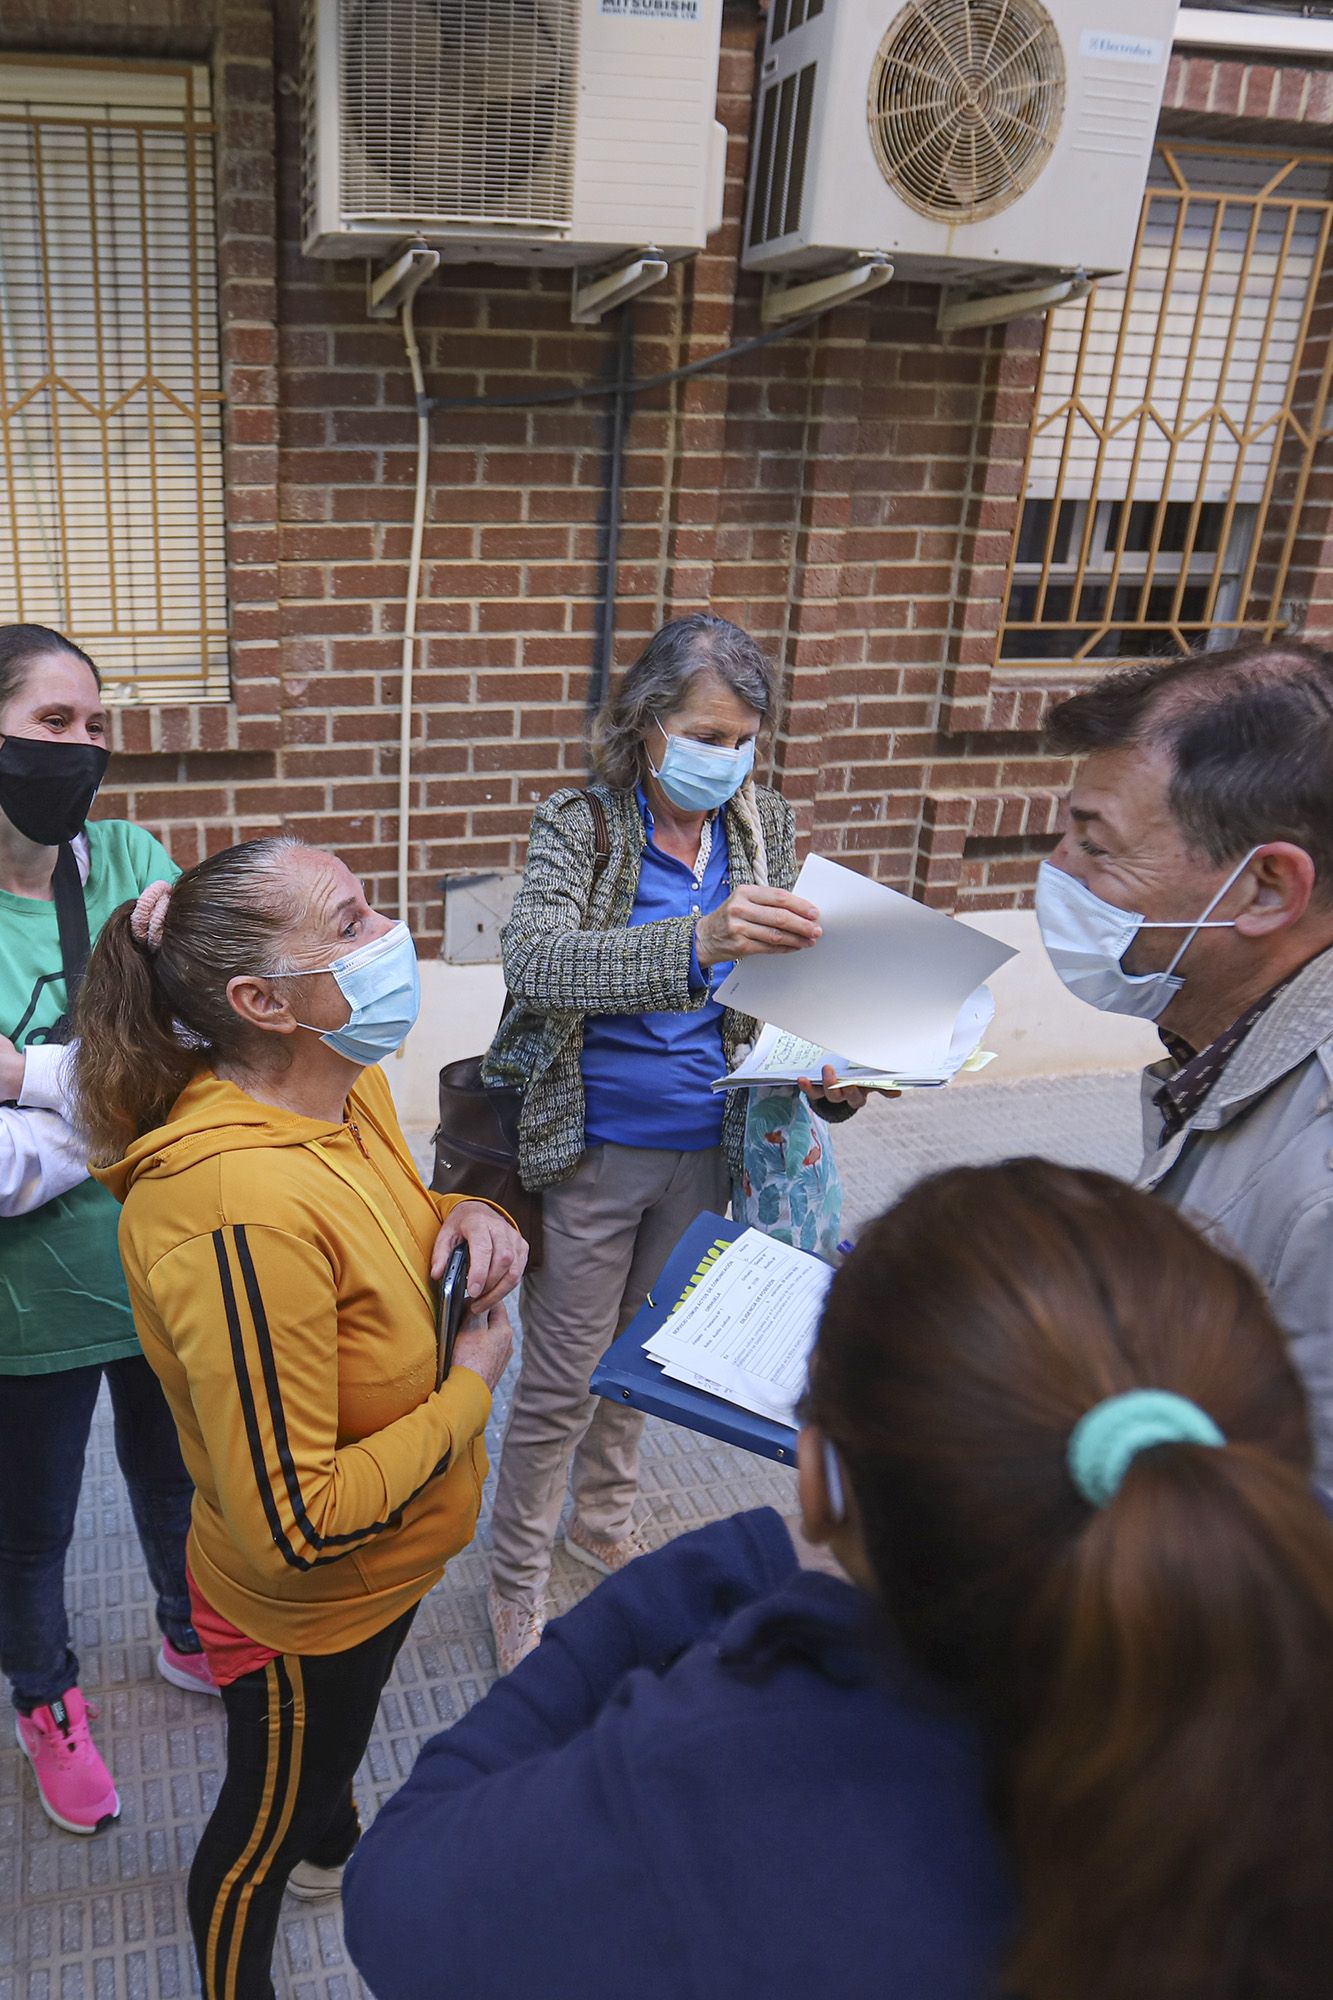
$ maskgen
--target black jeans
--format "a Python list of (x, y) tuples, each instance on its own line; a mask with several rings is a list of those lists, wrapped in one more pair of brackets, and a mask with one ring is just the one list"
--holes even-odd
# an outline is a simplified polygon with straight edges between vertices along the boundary
[(381, 1693), (415, 1615), (415, 1607), (384, 1630), (348, 1651), (324, 1656), (285, 1654), (221, 1690), (227, 1715), (227, 1760), (222, 1788), (195, 1855), (188, 1882), (188, 1907), (205, 2000), (272, 2000), (271, 1962), (286, 1878), (299, 1860), (333, 1868), (348, 1859), (361, 1833), (351, 1782), (370, 1737)]
[(78, 1682), (78, 1661), (71, 1647), (64, 1592), (64, 1572), (80, 1493), (87, 1442), (103, 1375), (107, 1379), (113, 1410), (115, 1444), (156, 1601), (157, 1621), (168, 1639), (182, 1651), (196, 1652), (185, 1571), (185, 1547), (193, 1489), (181, 1457), (175, 1426), (160, 1386), (147, 1361), (137, 1354), (104, 1364), (31, 1376), (0, 1375), (0, 1670), (8, 1677), (15, 1705), (23, 1714), (51, 1702)]

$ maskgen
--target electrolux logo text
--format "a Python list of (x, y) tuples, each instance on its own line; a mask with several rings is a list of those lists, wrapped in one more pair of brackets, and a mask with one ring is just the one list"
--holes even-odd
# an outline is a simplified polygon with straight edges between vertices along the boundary
[(1160, 64), (1164, 54), (1164, 43), (1160, 40), (1110, 32), (1089, 30), (1082, 35), (1080, 47), (1083, 55), (1108, 60), (1144, 64)]

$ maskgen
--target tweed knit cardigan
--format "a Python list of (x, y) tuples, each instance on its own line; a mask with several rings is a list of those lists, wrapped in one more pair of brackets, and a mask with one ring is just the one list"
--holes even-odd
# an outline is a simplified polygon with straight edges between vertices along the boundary
[[(696, 1010), (708, 999), (689, 982), (695, 917), (681, 916), (630, 928), (646, 836), (635, 792), (592, 786), (606, 813), (610, 858), (594, 883), (595, 832), (591, 808), (582, 790), (562, 788), (534, 811), (522, 884), (501, 938), (504, 968), (513, 1005), (499, 1029), (483, 1064), (486, 1083), (523, 1088), (518, 1162), (524, 1185), (535, 1191), (569, 1177), (585, 1149), (585, 1104), (581, 1065), (583, 1024), (587, 1014)], [(771, 789), (753, 787), (771, 885), (790, 889), (796, 877), (794, 822), (790, 807)], [(723, 810), (733, 888), (756, 880), (754, 832), (744, 813), (730, 803)], [(734, 1175), (742, 1162), (747, 1092), (728, 1092), (722, 1144)], [(722, 1036), (727, 1068), (734, 1066), (740, 1045), (754, 1040), (758, 1026), (751, 1017), (723, 1009)], [(836, 1120), (846, 1107), (824, 1107)]]

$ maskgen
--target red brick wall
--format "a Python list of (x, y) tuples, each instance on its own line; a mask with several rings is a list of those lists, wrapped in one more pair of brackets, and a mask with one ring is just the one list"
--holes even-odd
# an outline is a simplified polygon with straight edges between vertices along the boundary
[[(772, 764), (810, 843), (948, 907), (1004, 906), (1023, 899), (1069, 773), (1039, 747), (1040, 687), (1006, 682), (991, 669), (1019, 490), (1040, 324), (941, 337), (931, 290), (898, 284), (728, 368), (640, 399), (629, 432), (616, 654), (623, 666), (662, 617), (707, 604), (747, 624), (784, 663), (787, 699)], [(212, 55), (217, 84), (234, 704), (120, 713), (110, 809), (148, 821), (183, 859), (278, 824), (339, 848), (388, 908), (396, 895), (399, 664), (414, 458), (414, 412), (398, 326), (366, 319), (363, 266), (310, 263), (299, 255), (295, 5), (219, 0), (210, 32), (207, 0), (137, 0), (132, 30), (101, 0), (50, 0), (41, 10), (0, 0), (0, 38), (15, 45)], [(605, 411), (594, 402), (548, 409), (435, 415), (414, 727), (411, 917), (428, 949), (438, 942), (443, 874), (520, 866), (531, 805), (559, 782), (583, 776), (582, 734), (593, 647)], [(428, 389), (452, 397), (532, 389), (598, 376), (612, 364), (613, 329), (571, 327), (567, 278), (474, 268), (437, 277), (417, 301)], [(727, 0), (719, 106), (730, 130), (727, 224), (708, 251), (635, 306), (635, 373), (663, 371), (758, 331), (758, 284), (736, 270), (760, 16), (752, 0)], [(1172, 65), (1167, 116), (1193, 126), (1289, 140), (1293, 122), (1327, 115), (1328, 76), (1194, 58)], [(1298, 549), (1315, 623), (1330, 621), (1321, 512)]]

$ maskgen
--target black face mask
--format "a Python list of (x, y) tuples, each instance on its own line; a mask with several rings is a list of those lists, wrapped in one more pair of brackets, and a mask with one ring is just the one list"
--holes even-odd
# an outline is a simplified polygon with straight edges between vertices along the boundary
[(55, 846), (73, 839), (83, 827), (109, 762), (109, 753), (99, 745), (69, 743), (9, 735), (0, 744), (0, 809), (22, 835), (39, 846)]

